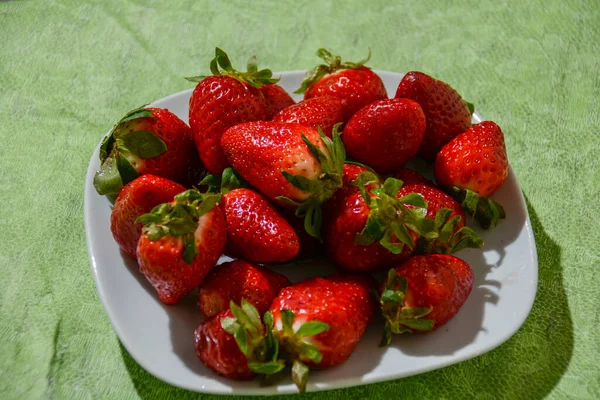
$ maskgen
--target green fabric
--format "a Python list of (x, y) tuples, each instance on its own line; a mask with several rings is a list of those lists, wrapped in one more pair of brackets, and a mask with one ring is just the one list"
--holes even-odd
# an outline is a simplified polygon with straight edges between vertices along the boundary
[(371, 47), (371, 67), (394, 71), (422, 70), (450, 83), (487, 118), (496, 121), (504, 129), (511, 163), (526, 196), (538, 247), (540, 276), (537, 300), (523, 328), (511, 340), (488, 354), (454, 366), (405, 379), (305, 396), (312, 399), (381, 398), (466, 398), (489, 399), (559, 398), (600, 399), (600, 294), (599, 164), (600, 106), (600, 4), (596, 1), (480, 1), (424, 2), (355, 1), (335, 4), (331, 1), (193, 1), (177, 2), (157, 1), (79, 2), (65, 1), (44, 2), (0, 1), (0, 221), (0, 399), (74, 398), (146, 399), (215, 398), (181, 390), (161, 382), (141, 369), (120, 344), (99, 301), (88, 262), (83, 221), (83, 184), (89, 157), (102, 136), (126, 110), (193, 86), (181, 77), (205, 73), (216, 44), (226, 50), (238, 66), (253, 54), (274, 71), (309, 68), (316, 63), (315, 50), (324, 45), (352, 60), (360, 60)]

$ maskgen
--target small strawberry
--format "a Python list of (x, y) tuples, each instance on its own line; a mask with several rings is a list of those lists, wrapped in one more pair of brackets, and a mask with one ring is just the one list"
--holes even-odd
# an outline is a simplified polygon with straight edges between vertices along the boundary
[(467, 212), (475, 217), (484, 228), (488, 228), (497, 224), (499, 219), (503, 219), (505, 215), (504, 210), (500, 204), (488, 197), (501, 187), (508, 175), (508, 162), (503, 133), (498, 125), (490, 121), (484, 121), (471, 127), (444, 146), (436, 158), (434, 169), (435, 178), (439, 185), (448, 189), (451, 195), (459, 201)]
[(397, 89), (395, 98), (406, 98), (416, 101), (423, 109), (426, 119), (426, 129), (423, 141), (420, 147), (418, 155), (428, 160), (433, 161), (440, 149), (454, 137), (466, 130), (471, 125), (471, 115), (473, 111), (473, 105), (464, 101), (461, 97), (452, 87), (421, 72), (409, 72), (403, 77)]
[[(421, 236), (435, 239), (434, 221), (425, 218), (427, 204), (419, 194), (412, 194), (398, 198), (401, 182), (393, 178), (389, 178), (381, 185), (378, 177), (370, 172), (362, 172), (353, 183), (347, 184), (337, 192), (327, 206), (325, 242), (331, 259), (338, 265), (344, 269), (352, 271), (370, 272), (387, 268), (409, 257), (414, 251), (417, 239)], [(357, 172), (347, 168), (349, 177)], [(358, 166), (351, 166), (355, 171)]]
[(473, 271), (467, 263), (460, 259), (450, 255), (435, 254), (423, 256), (414, 256), (395, 269), (390, 270), (387, 277), (382, 286), (380, 298), (381, 311), (386, 321), (382, 340), (379, 346), (385, 346), (391, 343), (392, 333), (421, 332), (436, 330), (453, 318), (466, 301), (472, 289), (474, 278)]
[(319, 368), (328, 368), (344, 363), (351, 355), (374, 314), (376, 303), (370, 292), (373, 284), (369, 278), (357, 276), (331, 276), (326, 278), (313, 278), (284, 288), (274, 300), (269, 312), (263, 316), (267, 327), (272, 327), (275, 339), (279, 342), (279, 352), (283, 361), (292, 365), (292, 378), (301, 393), (305, 391), (309, 371), (308, 366)]
[(350, 120), (344, 128), (343, 140), (348, 156), (360, 162), (367, 164), (380, 173), (388, 173), (396, 171), (403, 167), (409, 159), (415, 156), (423, 139), (426, 125), (425, 116), (419, 104), (411, 100), (405, 99), (387, 99), (374, 102), (360, 109)]
[(183, 186), (173, 181), (150, 174), (146, 174), (139, 177), (124, 186), (117, 197), (111, 212), (111, 231), (115, 240), (119, 245), (122, 251), (131, 257), (136, 258), (136, 250), (138, 242), (142, 232), (142, 223), (135, 223), (136, 219), (142, 215), (148, 213), (156, 206), (163, 203), (172, 201), (175, 195), (186, 190)]
[(316, 130), (320, 128), (330, 139), (335, 125), (343, 122), (343, 114), (342, 103), (338, 98), (330, 96), (323, 96), (305, 100), (281, 110), (272, 120), (276, 122), (287, 123), (296, 123), (310, 127)]
[(387, 93), (383, 82), (379, 76), (369, 68), (364, 66), (370, 58), (370, 50), (367, 58), (356, 63), (350, 62), (343, 62), (339, 56), (335, 56), (326, 49), (320, 48), (316, 55), (324, 60), (326, 64), (321, 64), (310, 71), (306, 79), (302, 82), (301, 87), (294, 93), (304, 93), (304, 100), (322, 96), (333, 96), (341, 100), (343, 109), (344, 122), (348, 121), (358, 110), (375, 101), (387, 98)]
[(209, 318), (229, 308), (230, 302), (240, 303), (243, 298), (255, 307), (262, 316), (269, 308), (272, 301), (282, 288), (291, 284), (288, 278), (266, 268), (256, 266), (244, 260), (236, 260), (219, 265), (212, 269), (201, 284), (199, 292), (199, 307), (205, 318)]
[(236, 171), (251, 185), (259, 190), (271, 200), (283, 205), (296, 208), (297, 215), (305, 218), (305, 227), (308, 233), (316, 237), (320, 237), (321, 216), (321, 204), (330, 198), (337, 188), (342, 186), (342, 168), (345, 158), (345, 152), (338, 132), (334, 131), (332, 140), (310, 128), (299, 124), (285, 124), (273, 122), (252, 122), (237, 125), (227, 130), (223, 135), (221, 145), (228, 160)]
[(221, 195), (212, 194), (204, 195), (193, 189), (177, 194), (172, 202), (159, 205), (150, 212), (139, 217), (136, 221), (145, 224), (137, 248), (137, 257), (140, 270), (155, 288), (161, 301), (166, 304), (175, 304), (200, 284), (206, 275), (214, 266), (223, 252), (226, 240), (226, 230), (223, 215), (219, 207), (215, 207)]
[(223, 311), (212, 318), (201, 322), (195, 332), (195, 350), (198, 357), (206, 367), (225, 377), (236, 380), (250, 380), (257, 374), (250, 368), (255, 364), (261, 364), (257, 369), (268, 370), (268, 366), (283, 369), (283, 362), (269, 363), (269, 355), (278, 356), (276, 349), (272, 347), (274, 343), (272, 334), (266, 330), (260, 319), (259, 311), (243, 299), (238, 307), (234, 302), (230, 302), (230, 308)]
[(101, 166), (94, 178), (94, 186), (99, 194), (115, 198), (123, 186), (139, 176), (146, 174), (151, 174), (159, 176), (187, 185), (193, 183), (200, 175), (203, 170), (194, 147), (190, 128), (175, 115), (166, 109), (142, 107), (129, 112), (114, 126), (109, 135), (103, 139), (100, 149)]
[(263, 95), (265, 100), (266, 110), (266, 120), (272, 120), (274, 116), (282, 110), (295, 104), (295, 102), (289, 94), (280, 86), (276, 84), (269, 84), (261, 86), (259, 90)]
[(465, 215), (460, 204), (451, 197), (430, 183), (414, 183), (403, 185), (400, 189), (397, 196), (398, 198), (412, 194), (416, 194), (421, 195), (427, 204), (427, 212), (426, 217), (435, 221), (435, 226), (434, 230), (439, 236), (432, 238), (420, 237), (418, 243), (417, 250), (417, 254), (443, 253), (448, 254), (454, 253), (467, 247), (475, 248), (479, 248), (483, 246), (483, 242), (475, 232), (470, 228), (465, 226)]
[(248, 63), (247, 72), (239, 72), (234, 69), (227, 55), (223, 50), (216, 48), (215, 56), (210, 65), (212, 76), (201, 76), (186, 78), (194, 82), (199, 82), (192, 94), (189, 105), (189, 119), (195, 143), (200, 157), (206, 168), (210, 173), (219, 174), (229, 165), (221, 148), (220, 142), (222, 134), (229, 128), (242, 122), (264, 120), (266, 116), (266, 108), (264, 94), (259, 90), (262, 85), (277, 83), (277, 79), (272, 79), (271, 70), (265, 69), (259, 71), (254, 56)]
[(300, 248), (299, 239), (294, 229), (278, 211), (263, 195), (252, 189), (244, 187), (249, 185), (230, 167), (223, 172), (222, 177), (211, 175), (204, 179), (200, 184), (208, 184), (211, 191), (220, 190), (223, 195), (220, 206), (225, 218), (228, 239), (227, 252), (239, 257), (259, 263), (284, 262), (291, 260), (299, 253)]

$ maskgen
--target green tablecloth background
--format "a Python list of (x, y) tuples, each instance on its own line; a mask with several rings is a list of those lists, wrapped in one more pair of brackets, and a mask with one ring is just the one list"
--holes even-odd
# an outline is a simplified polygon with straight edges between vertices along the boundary
[(216, 44), (228, 51), (236, 65), (242, 65), (253, 54), (274, 71), (309, 68), (316, 63), (315, 50), (324, 45), (352, 60), (361, 59), (372, 48), (371, 67), (395, 71), (422, 70), (454, 85), (487, 118), (498, 122), (505, 132), (510, 160), (526, 196), (538, 246), (540, 276), (537, 300), (523, 328), (504, 345), (481, 357), (454, 366), (402, 380), (307, 395), (310, 399), (381, 398), (475, 398), (479, 399), (600, 398), (600, 240), (599, 207), (600, 169), (600, 4), (596, 1), (468, 1), (430, 2), (386, 1), (354, 2), (312, 1), (168, 1), (28, 2), (2, 0), (0, 10), (0, 399), (74, 398), (142, 399), (215, 398), (181, 390), (157, 380), (140, 368), (119, 343), (98, 299), (88, 262), (83, 221), (83, 182), (90, 155), (101, 137), (124, 112), (139, 105), (192, 86), (181, 77), (205, 72)]

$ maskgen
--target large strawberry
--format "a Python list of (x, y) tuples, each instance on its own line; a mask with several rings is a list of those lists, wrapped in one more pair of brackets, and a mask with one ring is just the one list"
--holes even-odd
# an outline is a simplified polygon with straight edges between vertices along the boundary
[(166, 178), (187, 185), (195, 183), (200, 176), (202, 168), (195, 149), (190, 128), (175, 115), (166, 109), (141, 107), (129, 112), (114, 126), (109, 135), (104, 138), (100, 148), (100, 154), (101, 166), (94, 178), (94, 186), (99, 194), (115, 198), (123, 186), (141, 175), (152, 174)]
[(309, 371), (308, 366), (319, 368), (328, 368), (344, 363), (351, 355), (372, 318), (377, 303), (371, 295), (372, 283), (369, 278), (357, 276), (331, 276), (326, 278), (313, 278), (284, 288), (274, 300), (269, 312), (264, 319), (268, 327), (272, 327), (275, 339), (279, 342), (280, 360), (292, 365), (292, 378), (301, 393), (305, 391)]
[(422, 106), (425, 115), (427, 127), (424, 138), (419, 150), (418, 155), (432, 162), (441, 148), (454, 137), (468, 128), (471, 123), (471, 115), (473, 111), (473, 106), (463, 100), (459, 94), (449, 85), (433, 78), (421, 72), (409, 72), (403, 77), (396, 91), (395, 98), (406, 98), (414, 100)]
[(220, 206), (225, 218), (228, 239), (227, 252), (239, 257), (259, 263), (284, 262), (291, 260), (299, 253), (300, 248), (299, 239), (295, 230), (270, 202), (260, 193), (250, 188), (246, 188), (247, 184), (230, 166), (223, 173), (222, 178), (210, 174), (200, 183), (209, 185), (211, 191), (219, 190), (223, 195)]
[(426, 217), (435, 221), (435, 231), (438, 235), (434, 238), (420, 237), (418, 241), (417, 252), (419, 254), (440, 253), (451, 254), (468, 247), (475, 248), (479, 248), (483, 246), (483, 242), (476, 233), (470, 228), (465, 226), (466, 220), (465, 215), (459, 203), (450, 196), (430, 183), (410, 183), (402, 186), (396, 196), (399, 198), (412, 194), (422, 195), (427, 204), (427, 212)]
[(474, 278), (473, 271), (467, 263), (460, 259), (450, 255), (435, 254), (423, 256), (414, 256), (395, 269), (390, 270), (387, 277), (382, 286), (380, 298), (380, 304), (383, 316), (386, 320), (381, 346), (390, 344), (393, 332), (397, 334), (408, 332), (425, 332), (435, 330), (442, 326), (455, 316), (467, 299), (472, 289)]
[(174, 196), (186, 190), (183, 186), (173, 181), (150, 174), (146, 174), (141, 176), (124, 186), (117, 197), (111, 212), (111, 231), (114, 238), (120, 247), (122, 251), (131, 257), (136, 258), (136, 251), (138, 242), (142, 232), (142, 224), (135, 222), (137, 218), (144, 214), (148, 213), (156, 206), (173, 200)]
[(411, 100), (405, 99), (387, 99), (374, 102), (360, 109), (350, 120), (344, 128), (343, 140), (348, 156), (370, 166), (380, 173), (390, 173), (401, 169), (417, 152), (422, 141), (425, 130), (425, 116), (419, 104)]
[(437, 183), (448, 190), (462, 205), (466, 212), (474, 216), (485, 229), (497, 224), (499, 220), (505, 217), (504, 210), (500, 204), (488, 197), (501, 187), (508, 175), (508, 162), (503, 133), (498, 125), (490, 121), (484, 121), (471, 127), (444, 146), (436, 158), (434, 172)]
[(216, 48), (215, 57), (210, 64), (212, 76), (201, 76), (186, 78), (194, 82), (199, 82), (191, 96), (189, 104), (189, 117), (190, 125), (199, 155), (207, 170), (214, 174), (221, 174), (228, 164), (220, 145), (221, 135), (229, 128), (242, 122), (262, 120), (266, 119), (266, 108), (264, 96), (259, 89), (262, 85), (276, 83), (278, 79), (272, 79), (271, 70), (265, 69), (259, 71), (254, 57), (250, 59), (247, 68), (248, 72), (240, 72), (233, 69), (230, 60), (223, 50)]
[(370, 59), (370, 50), (367, 58), (358, 62), (343, 62), (339, 56), (335, 56), (326, 49), (320, 48), (316, 55), (324, 60), (326, 64), (320, 64), (310, 71), (306, 79), (302, 82), (301, 87), (294, 93), (304, 93), (304, 99), (308, 99), (323, 96), (333, 96), (339, 98), (342, 103), (344, 118), (344, 122), (348, 121), (359, 109), (375, 101), (387, 98), (387, 93), (381, 78), (369, 68), (363, 65)]
[(397, 179), (401, 180), (403, 183), (403, 185), (407, 185), (417, 183), (429, 185), (433, 185), (433, 183), (417, 172), (413, 170), (407, 168), (403, 168), (395, 173), (393, 176)]
[(291, 284), (288, 278), (282, 275), (263, 267), (256, 266), (244, 260), (236, 260), (218, 266), (212, 269), (200, 286), (199, 295), (199, 307), (205, 318), (210, 318), (219, 313), (228, 309), (231, 301), (239, 304), (243, 298), (254, 306), (262, 316), (269, 308), (272, 301), (282, 288)]
[(280, 86), (276, 84), (269, 84), (261, 86), (259, 90), (263, 95), (265, 100), (266, 110), (266, 120), (272, 120), (274, 116), (282, 110), (295, 104), (295, 102), (289, 94)]
[[(409, 257), (414, 252), (418, 236), (435, 237), (434, 221), (425, 218), (427, 204), (419, 194), (411, 194), (398, 198), (401, 181), (390, 177), (382, 185), (376, 175), (367, 170), (360, 174), (354, 183), (348, 183), (334, 195), (333, 199), (327, 204), (327, 213), (325, 235), (325, 243), (331, 259), (345, 270), (369, 272), (387, 268)], [(349, 174), (355, 175), (359, 166), (353, 166), (347, 170)]]
[(320, 237), (321, 213), (321, 204), (330, 198), (342, 184), (342, 168), (345, 158), (345, 152), (338, 132), (333, 132), (333, 140), (308, 127), (297, 124), (287, 124), (272, 122), (250, 122), (237, 125), (227, 130), (223, 135), (221, 143), (224, 152), (232, 166), (243, 178), (273, 201), (295, 208), (297, 215), (305, 217), (305, 225), (307, 232), (316, 237)]
[(156, 206), (150, 213), (140, 216), (136, 222), (142, 222), (144, 226), (137, 250), (137, 258), (141, 271), (155, 288), (161, 301), (166, 304), (175, 304), (200, 284), (206, 275), (215, 265), (222, 253), (226, 242), (226, 230), (223, 215), (219, 207), (215, 207), (221, 195), (213, 194), (201, 194), (194, 188), (177, 195), (173, 201)]
[(256, 374), (253, 369), (257, 369), (261, 373), (268, 371), (276, 371), (282, 369), (284, 365), (282, 361), (277, 361), (278, 353), (278, 347), (271, 331), (266, 330), (260, 319), (258, 311), (248, 301), (242, 300), (240, 306), (231, 301), (229, 307), (212, 318), (200, 323), (195, 332), (195, 348), (197, 356), (206, 366), (219, 374), (231, 379), (240, 380), (252, 379)]
[(276, 122), (289, 123), (297, 123), (308, 126), (316, 130), (321, 129), (330, 139), (335, 125), (343, 122), (343, 114), (342, 103), (338, 98), (330, 96), (323, 96), (305, 100), (281, 110), (272, 120)]

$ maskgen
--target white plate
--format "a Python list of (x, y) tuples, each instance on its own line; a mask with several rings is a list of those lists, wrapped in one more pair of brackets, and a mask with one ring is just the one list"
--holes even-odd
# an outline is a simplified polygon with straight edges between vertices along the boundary
[[(534, 238), (524, 199), (514, 174), (511, 169), (506, 182), (494, 196), (506, 209), (507, 218), (494, 230), (480, 233), (486, 242), (485, 251), (465, 250), (457, 254), (469, 263), (475, 272), (475, 286), (466, 303), (454, 319), (440, 330), (430, 334), (397, 336), (389, 348), (378, 348), (383, 322), (377, 321), (369, 327), (352, 357), (344, 365), (324, 371), (311, 371), (308, 391), (324, 390), (365, 384), (405, 377), (448, 366), (490, 351), (510, 338), (522, 325), (531, 309), (537, 288), (538, 264)], [(134, 261), (121, 254), (110, 232), (111, 205), (106, 198), (97, 194), (92, 184), (94, 173), (99, 168), (98, 147), (91, 158), (85, 184), (85, 220), (89, 257), (100, 298), (114, 328), (123, 345), (139, 364), (157, 378), (179, 387), (200, 392), (226, 394), (262, 394), (295, 393), (296, 389), (289, 379), (274, 387), (260, 387), (258, 381), (238, 382), (223, 378), (204, 367), (196, 357), (193, 345), (193, 331), (202, 319), (197, 307), (195, 294), (189, 296), (178, 306), (166, 306), (159, 302), (152, 287), (139, 272)], [(152, 106), (167, 108), (187, 122), (190, 89), (154, 102)], [(330, 266), (306, 264), (299, 266), (290, 265), (275, 268), (295, 281), (332, 270)], [(282, 72), (280, 84), (290, 93), (298, 87), (304, 76), (304, 71)], [(378, 71), (385, 84), (389, 94), (393, 95), (403, 74)]]

